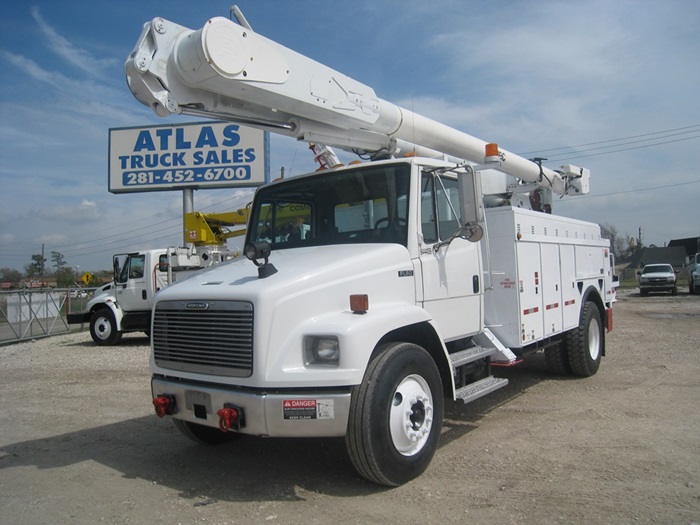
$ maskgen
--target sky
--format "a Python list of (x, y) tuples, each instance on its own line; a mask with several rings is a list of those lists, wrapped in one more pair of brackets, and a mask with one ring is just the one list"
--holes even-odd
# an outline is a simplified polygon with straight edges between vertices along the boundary
[[(693, 0), (520, 1), (478, 0), (360, 0), (355, 2), (239, 0), (238, 4), (254, 31), (372, 87), (377, 96), (529, 158), (546, 156), (548, 168), (571, 163), (591, 171), (591, 194), (554, 200), (555, 214), (613, 226), (621, 236), (641, 237), (644, 245), (664, 246), (672, 239), (700, 236), (700, 2)], [(215, 15), (228, 17), (231, 4), (222, 1), (86, 0), (4, 1), (0, 22), (0, 268), (23, 269), (42, 248), (50, 269), (50, 252), (61, 252), (67, 265), (80, 273), (111, 269), (112, 254), (182, 244), (183, 197), (180, 191), (118, 194), (107, 191), (109, 128), (186, 123), (195, 120), (187, 116), (158, 117), (133, 97), (125, 82), (124, 63), (146, 22), (158, 16), (195, 30)], [(287, 177), (317, 169), (307, 145), (272, 134), (269, 160), (273, 178), (284, 168)], [(205, 212), (231, 211), (242, 207), (253, 197), (249, 189), (196, 190), (193, 209)]]

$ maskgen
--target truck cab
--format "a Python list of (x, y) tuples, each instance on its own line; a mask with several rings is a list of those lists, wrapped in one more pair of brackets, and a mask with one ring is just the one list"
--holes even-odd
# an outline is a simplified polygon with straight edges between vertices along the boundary
[(91, 336), (94, 342), (99, 345), (113, 345), (118, 343), (123, 333), (141, 331), (150, 334), (151, 311), (154, 295), (169, 284), (168, 271), (169, 273), (168, 251), (164, 249), (119, 254), (113, 255), (113, 282), (100, 288), (94, 298), (89, 301), (84, 312), (68, 315), (68, 324), (89, 323)]

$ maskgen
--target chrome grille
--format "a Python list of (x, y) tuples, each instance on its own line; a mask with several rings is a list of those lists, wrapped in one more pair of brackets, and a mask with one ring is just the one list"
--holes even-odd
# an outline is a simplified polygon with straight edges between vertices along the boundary
[(154, 359), (157, 365), (166, 368), (200, 373), (242, 377), (251, 376), (253, 369), (253, 308), (251, 303), (228, 301), (201, 301), (175, 301), (158, 303), (154, 313), (152, 335)]

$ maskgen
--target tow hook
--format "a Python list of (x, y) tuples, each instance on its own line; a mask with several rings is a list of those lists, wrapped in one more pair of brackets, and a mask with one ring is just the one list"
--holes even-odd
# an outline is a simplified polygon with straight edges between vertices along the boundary
[(219, 417), (219, 427), (222, 432), (227, 432), (230, 430), (240, 430), (244, 423), (244, 416), (243, 409), (227, 404), (223, 408), (218, 410), (217, 414)]
[(176, 411), (176, 400), (174, 395), (165, 394), (161, 394), (156, 397), (152, 400), (155, 410), (157, 416), (162, 418), (166, 415), (173, 415)]

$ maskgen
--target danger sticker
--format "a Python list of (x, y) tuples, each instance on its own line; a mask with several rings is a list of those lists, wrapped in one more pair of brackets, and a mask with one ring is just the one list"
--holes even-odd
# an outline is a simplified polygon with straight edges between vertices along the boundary
[(285, 420), (327, 419), (334, 419), (334, 403), (332, 399), (319, 400), (311, 399), (290, 399), (288, 400), (283, 400), (283, 416)]

